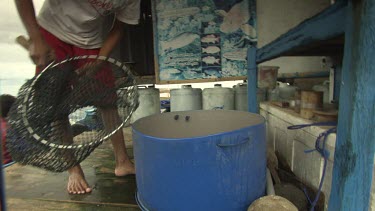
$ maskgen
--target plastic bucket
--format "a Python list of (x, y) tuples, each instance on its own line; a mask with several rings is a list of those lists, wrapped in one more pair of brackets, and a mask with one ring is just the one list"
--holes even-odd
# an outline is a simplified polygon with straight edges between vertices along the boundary
[(252, 202), (265, 194), (266, 184), (266, 155), (265, 122), (262, 116), (248, 112), (223, 110), (191, 111), (165, 113), (150, 116), (140, 119), (133, 124), (133, 136), (137, 186), (137, 200), (143, 210), (181, 211), (188, 210), (215, 210), (236, 211), (245, 210)]
[(275, 66), (258, 66), (258, 88), (274, 89), (276, 86), (278, 71), (279, 67)]

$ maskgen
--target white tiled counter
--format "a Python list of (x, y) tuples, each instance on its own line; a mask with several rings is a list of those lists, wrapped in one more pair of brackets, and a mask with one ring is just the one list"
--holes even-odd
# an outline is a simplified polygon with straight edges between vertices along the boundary
[[(279, 152), (287, 161), (294, 173), (304, 182), (316, 188), (318, 188), (323, 169), (324, 160), (318, 152), (314, 151), (310, 153), (305, 153), (305, 150), (315, 149), (315, 143), (318, 135), (331, 127), (312, 126), (296, 130), (288, 130), (287, 127), (292, 125), (309, 124), (314, 123), (311, 121), (300, 117), (297, 113), (290, 109), (277, 107), (266, 102), (260, 103), (260, 114), (265, 117), (267, 125), (267, 142), (268, 146)], [(336, 134), (331, 134), (327, 137), (326, 148), (330, 153), (327, 166), (326, 173), (323, 185), (322, 190), (326, 197), (326, 210), (327, 208), (331, 189), (332, 175), (334, 156), (334, 152), (336, 140)], [(375, 211), (375, 187), (372, 185), (372, 191), (370, 209), (371, 210)], [(373, 183), (375, 183), (373, 176)]]

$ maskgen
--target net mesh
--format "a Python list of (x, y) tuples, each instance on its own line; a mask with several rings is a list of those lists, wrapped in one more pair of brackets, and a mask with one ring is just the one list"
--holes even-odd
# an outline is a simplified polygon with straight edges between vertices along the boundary
[(31, 165), (55, 172), (62, 172), (82, 162), (99, 145), (116, 133), (122, 133), (122, 128), (128, 120), (138, 105), (138, 95), (134, 79), (129, 65), (117, 61), (111, 58), (94, 56), (81, 56), (68, 59), (49, 66), (41, 73), (28, 81), (20, 88), (17, 98), (9, 113), (9, 127), (7, 135), (7, 146), (13, 160), (25, 165)]

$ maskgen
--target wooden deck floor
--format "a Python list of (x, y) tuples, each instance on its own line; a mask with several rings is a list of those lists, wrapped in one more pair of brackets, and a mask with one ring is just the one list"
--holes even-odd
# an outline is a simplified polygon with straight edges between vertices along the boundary
[[(67, 193), (66, 186), (68, 177), (66, 172), (62, 173), (55, 173), (29, 166), (23, 166), (15, 164), (5, 169), (6, 200), (8, 210), (70, 210), (140, 210), (137, 205), (135, 199), (136, 184), (135, 180), (135, 176), (117, 177), (113, 174), (114, 168), (114, 157), (109, 140), (99, 147), (84, 161), (81, 164), (86, 176), (87, 181), (93, 189), (92, 193), (84, 195), (71, 195)], [(132, 157), (131, 129), (126, 127), (125, 134), (126, 144), (128, 148), (128, 154)]]

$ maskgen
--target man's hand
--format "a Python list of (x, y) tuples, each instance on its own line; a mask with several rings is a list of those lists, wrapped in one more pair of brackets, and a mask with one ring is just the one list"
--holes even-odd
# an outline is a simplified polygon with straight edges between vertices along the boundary
[(51, 47), (46, 43), (42, 37), (33, 40), (29, 40), (23, 36), (21, 35), (16, 38), (16, 42), (29, 51), (29, 53), (30, 57), (33, 61), (38, 67), (42, 68), (44, 67), (55, 59), (55, 55)]
[(20, 0), (15, 0), (17, 10), (23, 23), (30, 38), (27, 42), (29, 44), (28, 48), (21, 43), (19, 43), (29, 50), (30, 57), (37, 66), (37, 67), (42, 68), (46, 66), (47, 64), (55, 59), (55, 55), (51, 48), (45, 41), (40, 31), (40, 29), (35, 16), (35, 11), (33, 1), (29, 0), (30, 1)]
[(54, 60), (55, 60), (55, 55), (51, 47), (46, 43), (42, 37), (31, 40), (30, 39), (30, 43), (29, 48), (28, 47), (30, 57), (35, 64), (40, 68), (43, 68), (48, 64)]

